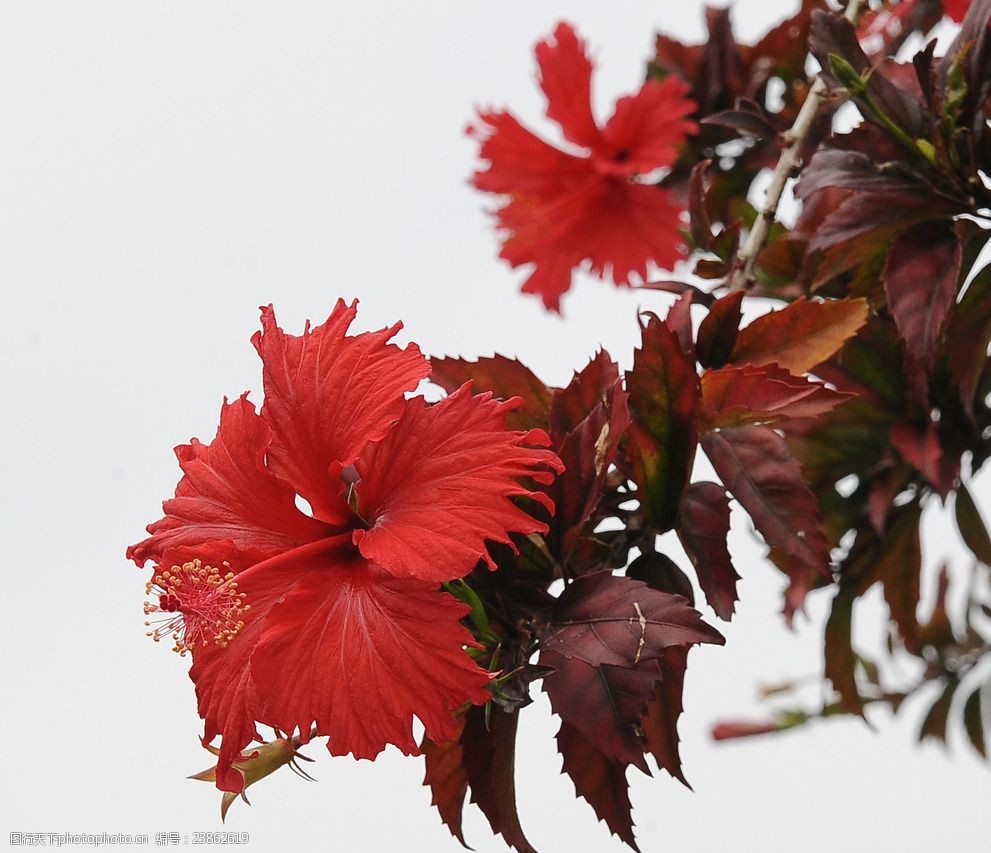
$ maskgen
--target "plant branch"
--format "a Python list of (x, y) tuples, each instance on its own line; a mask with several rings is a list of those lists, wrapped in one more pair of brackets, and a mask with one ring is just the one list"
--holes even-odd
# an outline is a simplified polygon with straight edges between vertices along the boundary
[[(755, 283), (755, 268), (757, 257), (766, 245), (772, 224), (775, 220), (782, 195), (788, 182), (802, 166), (800, 155), (801, 147), (809, 133), (826, 96), (827, 86), (820, 74), (815, 80), (791, 128), (782, 135), (784, 145), (766, 192), (763, 208), (756, 218), (745, 243), (738, 253), (736, 270), (729, 284), (729, 291), (748, 289)], [(867, 0), (849, 0), (844, 15), (849, 22), (855, 23)]]

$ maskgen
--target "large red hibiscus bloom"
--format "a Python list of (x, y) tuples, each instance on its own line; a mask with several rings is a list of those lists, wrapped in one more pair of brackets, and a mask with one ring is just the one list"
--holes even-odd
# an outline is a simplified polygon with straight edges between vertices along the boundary
[(568, 23), (559, 23), (552, 38), (535, 47), (541, 87), (547, 99), (547, 116), (559, 125), (567, 141), (576, 147), (574, 154), (552, 147), (525, 128), (508, 112), (480, 111), (478, 124), (468, 129), (481, 142), (480, 157), (490, 165), (474, 174), (471, 182), (481, 190), (509, 197), (495, 215), (504, 240), (500, 256), (513, 266), (534, 265), (522, 291), (540, 294), (547, 308), (559, 311), (560, 297), (570, 288), (573, 269), (586, 260), (601, 278), (610, 273), (615, 284), (629, 284), (631, 275), (646, 276), (649, 261), (670, 269), (687, 251), (680, 233), (682, 211), (668, 192), (637, 178), (673, 165), (684, 137), (697, 127), (688, 117), (696, 105), (685, 97), (689, 87), (676, 77), (646, 81), (635, 95), (620, 98), (611, 117), (601, 129), (593, 117), (590, 101), (592, 66), (585, 46)]
[(327, 735), (330, 752), (372, 759), (390, 742), (406, 753), (416, 752), (411, 726), (415, 715), (435, 742), (457, 736), (454, 708), (487, 700), (489, 675), (465, 651), (474, 641), (460, 621), (468, 608), (439, 588), (441, 583), (466, 575), (482, 559), (492, 565), (485, 542), (510, 542), (509, 534), (547, 531), (512, 499), (525, 496), (552, 509), (543, 493), (525, 489), (519, 477), (546, 483), (561, 466), (542, 431), (507, 432), (503, 418), (516, 404), (470, 393), (468, 385), (435, 405), (407, 395), (429, 374), (429, 364), (414, 344), (402, 349), (389, 342), (401, 325), (370, 333), (348, 335), (356, 308), (339, 301), (327, 322), (297, 337), (282, 332), (270, 307), (262, 309), (262, 329), (252, 339), (263, 363), (264, 403), (259, 413), (245, 396), (222, 407), (218, 434), (208, 446), (196, 440), (175, 449), (184, 475), (145, 540), (127, 549), (130, 560), (155, 563), (147, 606), (155, 639), (170, 636), (179, 652), (190, 651), (205, 743), (222, 736), (216, 779), (220, 789), (240, 792), (244, 776), (232, 766), (263, 724), (288, 735)]

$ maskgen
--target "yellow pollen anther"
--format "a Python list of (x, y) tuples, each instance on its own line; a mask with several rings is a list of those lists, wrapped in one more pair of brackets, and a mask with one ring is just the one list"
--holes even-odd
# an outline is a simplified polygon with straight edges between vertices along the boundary
[(242, 615), (251, 609), (244, 602), (245, 594), (238, 592), (238, 584), (233, 580), (235, 576), (226, 560), (220, 568), (204, 564), (201, 560), (195, 559), (159, 572), (146, 586), (146, 594), (155, 598), (144, 602), (145, 615), (156, 613), (166, 614), (166, 619), (155, 625), (146, 620), (145, 625), (153, 629), (145, 633), (157, 643), (167, 636), (173, 640), (173, 650), (184, 656), (187, 651), (213, 643), (222, 648), (226, 647), (245, 625)]

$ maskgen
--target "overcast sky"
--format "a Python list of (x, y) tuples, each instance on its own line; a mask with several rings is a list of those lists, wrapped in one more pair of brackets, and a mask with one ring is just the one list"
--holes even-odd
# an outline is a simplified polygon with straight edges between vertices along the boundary
[[(187, 663), (143, 637), (144, 574), (123, 559), (125, 546), (140, 539), (179, 477), (172, 446), (214, 433), (221, 399), (251, 389), (260, 402), (260, 365), (248, 341), (258, 322), (258, 306), (272, 301), (288, 331), (325, 318), (338, 296), (360, 298), (359, 325), (374, 329), (399, 318), (427, 354), (516, 354), (550, 383), (562, 383), (601, 345), (629, 365), (639, 308), (664, 309), (663, 297), (625, 292), (584, 278), (566, 299), (564, 320), (517, 293), (522, 276), (499, 263), (485, 200), (466, 185), (476, 151), (462, 133), (475, 105), (509, 105), (524, 122), (548, 132), (534, 78), (532, 44), (566, 16), (591, 43), (599, 68), (594, 85), (598, 113), (607, 114), (614, 97), (637, 88), (657, 29), (690, 39), (702, 38), (700, 2), (541, 2), (324, 3), (192, 2), (7, 2), (0, 6), (0, 278), (5, 296), (5, 354), (0, 362), (3, 517), (0, 826), (5, 844), (10, 832), (190, 833), (220, 829), (218, 793), (184, 777), (207, 766)], [(794, 634), (778, 618), (780, 584), (738, 518), (736, 547), (743, 600), (724, 647), (693, 651), (680, 734), (691, 793), (662, 773), (650, 780), (631, 770), (638, 835), (643, 851), (846, 851), (970, 849), (989, 838), (988, 771), (954, 736), (953, 753), (914, 744), (918, 706), (896, 720), (876, 714), (877, 734), (854, 721), (837, 721), (778, 739), (713, 745), (706, 734), (715, 719), (759, 714), (757, 685), (818, 672), (823, 597)], [(429, 804), (420, 761), (389, 752), (374, 763), (332, 758), (315, 742), (314, 785), (283, 771), (250, 791), (253, 807), (235, 804), (226, 828), (250, 833), (250, 850), (459, 850)], [(560, 773), (548, 703), (540, 693), (523, 715), (518, 774), (522, 821), (538, 850), (581, 852), (622, 849)], [(734, 17), (742, 35), (753, 38), (793, 8), (783, 0), (740, 0)], [(475, 810), (468, 809), (467, 838), (480, 851), (504, 851)], [(864, 643), (878, 643), (882, 626), (876, 601), (860, 608), (870, 616)], [(942, 535), (926, 556), (955, 544)]]

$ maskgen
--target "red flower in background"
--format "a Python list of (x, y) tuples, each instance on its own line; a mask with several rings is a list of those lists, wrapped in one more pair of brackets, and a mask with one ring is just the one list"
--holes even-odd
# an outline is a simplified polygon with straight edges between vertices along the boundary
[(962, 22), (971, 4), (971, 0), (943, 0), (943, 6), (945, 14), (957, 23)]
[(612, 116), (601, 129), (593, 117), (590, 100), (592, 67), (585, 45), (569, 24), (559, 23), (551, 39), (536, 46), (541, 87), (548, 101), (547, 116), (559, 125), (566, 140), (583, 151), (571, 153), (555, 148), (528, 131), (508, 112), (480, 111), (479, 124), (468, 129), (480, 142), (480, 156), (490, 164), (473, 175), (472, 182), (477, 189), (510, 197), (495, 215), (504, 239), (500, 256), (514, 267), (531, 263), (534, 268), (521, 289), (540, 294), (547, 309), (559, 310), (560, 297), (570, 288), (573, 269), (587, 259), (600, 278), (610, 273), (615, 284), (630, 284), (630, 275), (646, 276), (648, 261), (670, 269), (687, 251), (680, 233), (682, 210), (667, 191), (635, 178), (674, 164), (684, 137), (697, 129), (688, 117), (695, 105), (685, 97), (689, 86), (673, 77), (645, 82), (637, 94), (619, 99)]
[[(474, 640), (460, 621), (468, 609), (438, 586), (468, 573), (481, 559), (493, 566), (485, 541), (509, 543), (509, 533), (545, 532), (547, 528), (510, 500), (523, 495), (553, 508), (544, 494), (521, 486), (520, 476), (546, 483), (561, 466), (542, 431), (506, 432), (503, 419), (520, 401), (498, 402), (488, 394), (471, 395), (468, 384), (436, 405), (404, 396), (429, 374), (429, 364), (414, 344), (402, 349), (388, 342), (402, 324), (376, 332), (347, 335), (356, 308), (339, 301), (327, 322), (297, 337), (283, 333), (270, 306), (262, 310), (262, 330), (251, 339), (263, 361), (264, 404), (259, 414), (245, 396), (222, 407), (219, 430), (209, 446), (195, 440), (176, 449), (183, 476), (161, 519), (148, 527), (149, 537), (128, 549), (127, 556), (141, 566), (155, 562), (146, 612), (163, 614), (151, 633), (158, 639), (171, 634), (178, 652), (190, 651), (205, 744), (222, 735), (216, 776), (218, 788), (240, 792), (245, 776), (233, 766), (263, 723), (288, 736), (328, 735), (330, 753), (373, 759), (389, 742), (408, 754), (418, 751), (410, 725), (415, 714), (435, 742), (457, 737), (457, 722), (450, 710), (487, 701), (489, 676), (464, 651)], [(310, 513), (297, 507), (297, 496), (307, 502)]]

